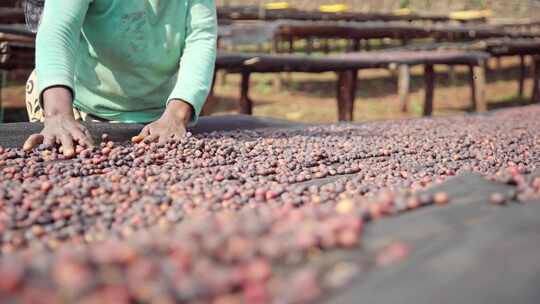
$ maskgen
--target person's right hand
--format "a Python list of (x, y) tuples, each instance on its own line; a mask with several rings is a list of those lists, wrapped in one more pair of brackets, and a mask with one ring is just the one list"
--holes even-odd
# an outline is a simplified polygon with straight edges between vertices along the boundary
[(65, 156), (70, 157), (74, 156), (75, 152), (74, 143), (77, 142), (81, 145), (89, 147), (93, 146), (92, 138), (88, 130), (74, 118), (73, 113), (72, 102), (73, 98), (70, 90), (64, 87), (59, 86), (57, 87), (52, 87), (44, 91), (43, 95), (44, 111), (44, 127), (41, 133), (31, 135), (24, 144), (23, 148), (26, 152), (42, 144), (47, 148), (51, 148), (57, 144), (61, 147)]
[(62, 148), (64, 156), (69, 157), (73, 157), (75, 153), (74, 143), (76, 142), (87, 147), (93, 146), (92, 138), (88, 130), (84, 126), (74, 119), (73, 115), (64, 115), (60, 114), (44, 118), (44, 127), (41, 133), (31, 135), (24, 144), (23, 149), (26, 151), (30, 150), (42, 144), (46, 147), (52, 147), (58, 143)]

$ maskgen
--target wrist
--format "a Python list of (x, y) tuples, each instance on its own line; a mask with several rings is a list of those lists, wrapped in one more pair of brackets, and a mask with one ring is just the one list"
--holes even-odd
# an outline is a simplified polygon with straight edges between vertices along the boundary
[(70, 90), (64, 87), (51, 87), (44, 91), (42, 95), (44, 118), (55, 116), (64, 116), (67, 118), (74, 118), (73, 113), (72, 101), (73, 99), (72, 94)]
[(172, 99), (168, 104), (166, 109), (164, 115), (172, 117), (177, 120), (181, 121), (186, 126), (190, 120), (193, 114), (193, 110), (192, 106), (188, 103), (182, 100), (178, 99)]

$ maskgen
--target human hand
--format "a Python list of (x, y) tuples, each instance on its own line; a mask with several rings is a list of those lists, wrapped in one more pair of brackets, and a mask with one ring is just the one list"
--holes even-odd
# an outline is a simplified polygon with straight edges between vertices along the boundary
[(187, 125), (192, 115), (193, 111), (191, 105), (180, 100), (172, 100), (169, 104), (163, 114), (159, 119), (143, 128), (139, 135), (132, 138), (132, 142), (139, 142), (143, 141), (148, 142), (152, 142), (156, 141), (163, 143), (171, 139), (178, 140), (186, 134), (187, 130)]
[(30, 150), (42, 144), (46, 147), (52, 147), (57, 144), (61, 146), (64, 156), (69, 157), (73, 157), (75, 154), (75, 142), (85, 146), (90, 147), (94, 145), (92, 138), (88, 130), (84, 126), (74, 119), (73, 115), (64, 115), (60, 114), (57, 115), (46, 117), (44, 121), (44, 127), (40, 133), (31, 135), (26, 141), (23, 148), (26, 151)]
[(92, 138), (88, 130), (73, 117), (72, 96), (71, 91), (64, 87), (53, 87), (48, 89), (43, 93), (44, 113), (44, 127), (40, 133), (31, 135), (22, 146), (25, 151), (31, 150), (41, 144), (46, 147), (51, 148), (57, 144), (61, 147), (65, 156), (70, 157), (74, 156), (75, 152), (74, 143), (90, 147), (94, 145)]

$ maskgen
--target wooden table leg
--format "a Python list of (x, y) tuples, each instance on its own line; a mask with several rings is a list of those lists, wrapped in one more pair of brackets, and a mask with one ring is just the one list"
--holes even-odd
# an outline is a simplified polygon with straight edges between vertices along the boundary
[(524, 55), (520, 55), (520, 71), (518, 89), (518, 96), (521, 98), (525, 97), (524, 96), (524, 85), (527, 74), (527, 70), (526, 66), (525, 57)]
[(540, 103), (540, 57), (535, 57), (533, 67), (534, 71), (533, 76), (533, 89), (531, 102), (534, 103)]
[(209, 96), (213, 96), (214, 95), (215, 87), (216, 83), (217, 75), (219, 71), (218, 69), (215, 69), (213, 75), (212, 81), (209, 93)]
[(214, 97), (215, 87), (217, 75), (219, 71), (220, 70), (216, 69), (214, 71), (212, 82), (209, 93), (203, 106), (200, 115), (203, 116), (209, 115), (211, 110), (210, 109), (211, 105), (215, 99)]
[(291, 36), (289, 36), (288, 41), (288, 53), (294, 53), (295, 50), (294, 45), (294, 38)]
[(360, 39), (354, 39), (353, 42), (352, 50), (355, 52), (357, 52), (361, 50), (361, 43)]
[(433, 111), (433, 102), (435, 82), (435, 75), (434, 66), (431, 64), (426, 64), (424, 67), (425, 90), (425, 96), (423, 114), (425, 116), (431, 116)]
[(455, 86), (457, 83), (457, 75), (456, 70), (454, 65), (449, 65), (448, 68), (448, 75), (449, 85), (451, 86)]
[(306, 53), (307, 55), (311, 55), (313, 53), (314, 47), (314, 42), (313, 38), (307, 38), (306, 41)]
[(398, 91), (400, 103), (400, 108), (402, 112), (407, 112), (408, 108), (409, 101), (410, 87), (410, 70), (409, 65), (403, 64), (399, 66), (398, 85)]
[(0, 69), (0, 122), (1, 124), (4, 120), (4, 113), (3, 100), (2, 96), (3, 90), (6, 85), (7, 81), (7, 71), (2, 69)]
[[(275, 73), (274, 75), (272, 85), (273, 83), (273, 89), (276, 93), (281, 91), (283, 87), (283, 80), (281, 76), (281, 73)], [(272, 51), (271, 49), (272, 54), (277, 54), (281, 52), (280, 43), (282, 39), (278, 36), (274, 36), (272, 44)]]
[(356, 87), (358, 70), (349, 70), (347, 71), (338, 72), (337, 93), (338, 117), (339, 121), (353, 121), (354, 104), (356, 93)]
[(472, 103), (473, 107), (476, 112), (483, 112), (487, 111), (486, 97), (485, 86), (485, 71), (484, 64), (480, 63), (482, 64), (476, 65), (469, 65), (470, 73), (470, 80)]
[(329, 40), (327, 39), (322, 39), (321, 41), (322, 45), (322, 49), (324, 54), (329, 54), (330, 52)]
[(370, 39), (365, 39), (365, 44), (364, 46), (366, 51), (371, 51), (371, 46)]
[(249, 97), (250, 74), (249, 72), (248, 72), (242, 72), (241, 77), (241, 84), (240, 105), (240, 113), (242, 114), (246, 114), (251, 115), (252, 113), (252, 101)]

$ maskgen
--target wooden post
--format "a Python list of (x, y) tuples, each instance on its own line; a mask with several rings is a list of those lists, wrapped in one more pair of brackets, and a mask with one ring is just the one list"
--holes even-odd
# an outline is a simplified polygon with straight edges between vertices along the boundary
[(501, 57), (496, 57), (496, 68), (497, 72), (500, 72), (502, 69), (502, 61)]
[[(273, 84), (273, 88), (274, 92), (280, 92), (283, 86), (283, 81), (280, 73), (275, 73), (274, 75)], [(271, 52), (274, 54), (280, 53), (281, 49), (280, 48), (280, 37), (276, 35), (274, 35), (272, 43), (272, 48)]]
[(473, 107), (476, 112), (483, 112), (487, 111), (486, 95), (485, 86), (485, 71), (484, 64), (480, 63), (479, 65), (469, 65), (470, 73), (470, 80), (472, 103)]
[(210, 96), (210, 97), (214, 95), (215, 88), (217, 75), (219, 71), (217, 68), (214, 71), (211, 85), (210, 90), (208, 95)]
[(280, 44), (280, 37), (278, 35), (274, 35), (272, 41), (271, 53), (279, 53), (280, 51), (279, 42)]
[(540, 57), (535, 57), (533, 67), (534, 71), (533, 76), (533, 89), (531, 102), (534, 103), (540, 103)]
[(433, 111), (433, 102), (435, 82), (435, 75), (434, 66), (431, 64), (426, 64), (424, 67), (425, 90), (425, 96), (423, 114), (425, 116), (431, 116)]
[(405, 46), (409, 45), (410, 41), (410, 39), (406, 37), (403, 37), (399, 39), (402, 46)]
[(212, 82), (209, 93), (208, 95), (201, 111), (201, 116), (209, 115), (210, 114), (210, 110), (211, 104), (215, 99), (214, 98), (214, 93), (215, 89), (216, 79), (217, 73), (220, 72), (216, 69), (214, 72)]
[(410, 69), (407, 64), (403, 64), (399, 66), (398, 85), (398, 91), (400, 104), (400, 108), (402, 112), (407, 112), (408, 108), (409, 101), (410, 87)]
[(225, 70), (223, 70), (222, 72), (221, 70), (220, 77), (220, 83), (222, 86), (226, 86), (228, 82), (227, 78), (228, 74), (229, 73)]
[(365, 50), (367, 51), (371, 51), (371, 46), (370, 39), (365, 39)]
[(520, 71), (518, 89), (518, 96), (521, 98), (525, 97), (524, 96), (524, 85), (527, 74), (527, 70), (526, 66), (525, 57), (524, 55), (520, 55)]
[(324, 54), (328, 54), (330, 51), (329, 44), (329, 40), (325, 38), (321, 40), (322, 48)]
[(457, 84), (457, 77), (456, 70), (454, 65), (449, 65), (448, 68), (448, 73), (449, 85), (454, 86)]
[(2, 93), (3, 93), (3, 89), (6, 85), (7, 81), (7, 71), (3, 69), (0, 69), (0, 122), (1, 124), (4, 120), (4, 111)]
[(348, 70), (339, 72), (338, 73), (337, 91), (337, 95), (338, 117), (339, 121), (353, 121), (354, 104), (356, 93), (356, 87), (358, 70)]
[(314, 43), (313, 38), (307, 38), (306, 41), (306, 54), (311, 55), (313, 52), (314, 47)]
[(246, 114), (251, 115), (252, 113), (252, 101), (249, 97), (250, 74), (250, 72), (245, 72), (245, 71), (241, 73), (241, 84), (240, 105), (240, 113), (242, 114)]
[(294, 38), (291, 36), (289, 36), (288, 39), (288, 53), (290, 54), (294, 53)]
[(360, 39), (354, 39), (353, 42), (352, 50), (355, 52), (356, 52), (360, 51), (361, 47), (361, 43)]

